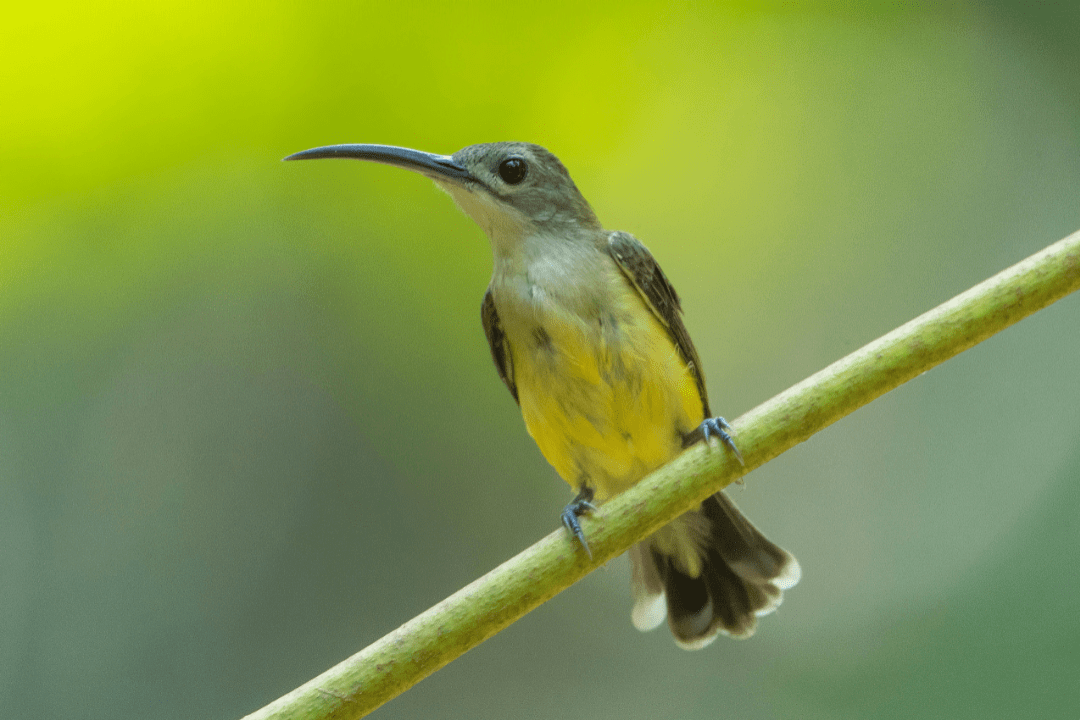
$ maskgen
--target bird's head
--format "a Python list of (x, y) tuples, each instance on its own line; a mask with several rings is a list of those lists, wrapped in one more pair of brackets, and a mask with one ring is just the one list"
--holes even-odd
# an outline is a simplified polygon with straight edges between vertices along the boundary
[(459, 205), (497, 245), (537, 234), (570, 236), (600, 229), (599, 221), (558, 158), (541, 146), (520, 142), (496, 142), (468, 146), (449, 156), (433, 154), (401, 147), (367, 144), (349, 144), (320, 147), (290, 155), (285, 160), (328, 158), (349, 158), (389, 164), (425, 175), (450, 194)]

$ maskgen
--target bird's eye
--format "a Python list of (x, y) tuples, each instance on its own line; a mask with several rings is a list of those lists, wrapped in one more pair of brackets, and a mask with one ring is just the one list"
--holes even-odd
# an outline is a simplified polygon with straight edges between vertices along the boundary
[(528, 167), (524, 159), (517, 157), (512, 157), (503, 161), (498, 168), (498, 174), (505, 182), (511, 185), (516, 185), (523, 181), (527, 175)]

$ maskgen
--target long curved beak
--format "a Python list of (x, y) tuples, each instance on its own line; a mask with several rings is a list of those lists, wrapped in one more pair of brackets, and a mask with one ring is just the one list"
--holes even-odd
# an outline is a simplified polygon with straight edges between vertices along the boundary
[(318, 147), (296, 153), (284, 158), (285, 161), (331, 158), (348, 158), (382, 163), (420, 173), (432, 179), (447, 179), (460, 182), (477, 180), (466, 168), (453, 160), (451, 156), (433, 154), (402, 147), (373, 144), (342, 144)]

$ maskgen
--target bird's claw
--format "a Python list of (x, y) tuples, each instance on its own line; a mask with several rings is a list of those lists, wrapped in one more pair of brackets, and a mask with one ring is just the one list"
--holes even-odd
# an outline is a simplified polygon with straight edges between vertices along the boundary
[(700, 433), (706, 444), (710, 444), (710, 438), (714, 435), (718, 437), (724, 445), (728, 447), (733, 453), (741, 465), (745, 466), (744, 460), (735, 444), (731, 434), (733, 431), (731, 427), (723, 417), (717, 416), (718, 417), (708, 418), (703, 421), (699, 427)]
[(564, 526), (580, 543), (591, 560), (592, 556), (591, 550), (586, 539), (585, 534), (580, 525), (578, 518), (582, 515), (597, 510), (591, 501), (594, 495), (593, 490), (584, 485), (578, 494), (563, 510), (561, 514), (561, 520)]

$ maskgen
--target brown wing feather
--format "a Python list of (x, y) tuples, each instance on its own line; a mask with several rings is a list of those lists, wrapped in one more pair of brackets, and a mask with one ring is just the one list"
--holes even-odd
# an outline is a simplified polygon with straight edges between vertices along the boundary
[(481, 308), (481, 316), (484, 329), (489, 345), (494, 363), (501, 378), (508, 388), (515, 401), (520, 404), (513, 371), (513, 361), (508, 342), (505, 334), (501, 326), (490, 288), (489, 288), (484, 297)]
[(705, 417), (711, 416), (705, 385), (705, 381), (698, 354), (681, 319), (681, 306), (677, 294), (658, 264), (645, 246), (633, 236), (624, 232), (612, 232), (608, 239), (608, 251), (620, 269), (634, 286), (653, 313), (666, 328), (679, 353), (687, 364), (695, 379), (702, 402)]

